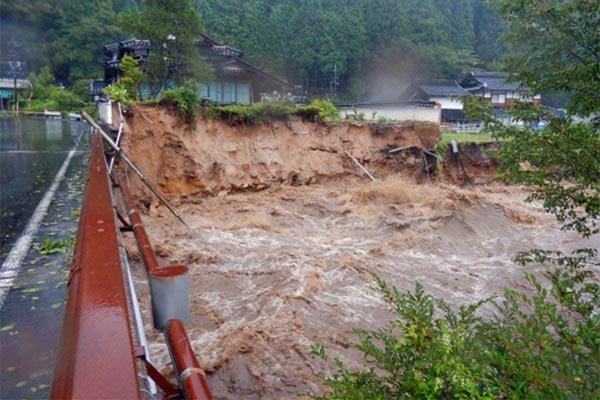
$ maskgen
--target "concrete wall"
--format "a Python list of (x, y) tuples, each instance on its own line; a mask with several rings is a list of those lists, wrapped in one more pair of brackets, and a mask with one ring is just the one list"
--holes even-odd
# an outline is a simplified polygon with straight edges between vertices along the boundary
[(460, 98), (440, 97), (431, 97), (430, 100), (440, 104), (443, 109), (460, 110), (464, 109), (463, 108), (463, 103), (461, 99)]
[(441, 108), (435, 108), (408, 106), (401, 105), (397, 106), (364, 106), (348, 108), (339, 108), (339, 114), (342, 119), (346, 119), (350, 115), (355, 115), (364, 114), (364, 119), (368, 121), (376, 121), (383, 117), (387, 121), (413, 121), (439, 123), (441, 122)]

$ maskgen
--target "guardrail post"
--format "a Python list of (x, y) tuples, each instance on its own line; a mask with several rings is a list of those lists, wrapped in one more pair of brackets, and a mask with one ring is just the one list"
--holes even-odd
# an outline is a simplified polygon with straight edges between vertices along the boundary
[(188, 324), (189, 318), (189, 281), (188, 268), (183, 265), (172, 265), (159, 268), (150, 272), (150, 283), (152, 306), (153, 319), (155, 328), (163, 331), (169, 320), (176, 319)]

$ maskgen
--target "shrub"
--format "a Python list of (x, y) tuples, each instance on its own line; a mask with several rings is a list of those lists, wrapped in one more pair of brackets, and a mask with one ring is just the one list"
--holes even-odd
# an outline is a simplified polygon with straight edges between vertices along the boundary
[(253, 124), (268, 120), (283, 120), (288, 118), (293, 112), (293, 108), (284, 103), (273, 102), (275, 103), (256, 103), (248, 105), (242, 105), (236, 104), (220, 106), (212, 106), (208, 111), (208, 117), (217, 118), (232, 124)]
[(198, 114), (198, 109), (200, 102), (197, 89), (193, 83), (189, 82), (175, 89), (169, 89), (162, 92), (159, 100), (161, 104), (165, 104), (175, 106), (177, 109), (180, 117), (191, 127), (195, 124)]
[(104, 88), (103, 91), (110, 100), (121, 103), (124, 108), (134, 100), (131, 95), (124, 86), (120, 83), (115, 83), (111, 85)]
[(111, 100), (119, 102), (124, 108), (131, 103), (139, 100), (139, 87), (142, 77), (142, 72), (138, 64), (138, 61), (131, 56), (125, 55), (121, 61), (120, 67), (123, 73), (123, 75), (119, 81), (103, 89), (103, 91)]
[(50, 97), (50, 91), (54, 86), (54, 77), (51, 72), (49, 67), (45, 66), (40, 71), (38, 74), (32, 73), (29, 75), (28, 79), (31, 83), (33, 88), (33, 99), (46, 99)]
[(61, 89), (57, 87), (52, 90), (51, 94), (50, 99), (56, 102), (59, 111), (73, 111), (81, 109), (86, 103), (80, 98), (68, 89)]
[(139, 86), (142, 79), (143, 75), (142, 71), (137, 60), (132, 57), (128, 55), (124, 55), (121, 61), (120, 67), (123, 73), (123, 75), (119, 82), (125, 89), (129, 94), (132, 99), (136, 101), (139, 100)]
[(294, 114), (302, 117), (303, 119), (312, 121), (331, 122), (338, 123), (340, 119), (338, 111), (334, 104), (328, 101), (320, 99), (314, 99), (307, 105), (298, 107), (294, 110)]
[[(335, 372), (324, 380), (330, 391), (322, 396), (312, 396), (317, 399), (451, 399), (557, 398), (592, 399), (600, 395), (600, 371), (597, 361), (600, 357), (599, 284), (589, 279), (591, 273), (585, 268), (596, 253), (588, 249), (569, 257), (559, 254), (554, 257), (545, 252), (529, 253), (518, 257), (520, 262), (536, 261), (555, 262), (558, 266), (544, 275), (550, 286), (548, 290), (532, 274), (525, 274), (533, 294), (506, 289), (503, 302), (497, 305), (495, 318), (486, 321), (476, 316), (476, 312), (482, 304), (492, 301), (488, 299), (461, 308), (456, 313), (443, 301), (426, 293), (418, 282), (414, 291), (402, 293), (375, 276), (378, 291), (396, 316), (395, 320), (380, 330), (354, 329), (357, 340), (353, 345), (365, 355), (366, 369), (351, 372), (336, 358)], [(327, 360), (327, 354), (321, 345), (313, 345), (310, 353)]]
[(54, 78), (47, 66), (41, 69), (39, 74), (32, 73), (28, 78), (32, 84), (33, 90), (31, 103), (26, 109), (32, 111), (57, 110), (55, 111), (75, 111), (86, 105), (86, 101), (71, 90), (62, 88), (53, 84)]
[(306, 120), (312, 121), (331, 122), (339, 122), (340, 119), (337, 110), (333, 104), (327, 101), (316, 99), (309, 104), (304, 106), (294, 107), (282, 102), (275, 102), (255, 103), (248, 105), (230, 104), (232, 105), (213, 105), (206, 110), (207, 117), (222, 120), (234, 125), (241, 124), (253, 124), (270, 120), (285, 120), (294, 115), (299, 116)]
[(43, 100), (39, 99), (36, 99), (32, 100), (30, 105), (26, 107), (26, 110), (31, 111), (39, 112), (43, 112), (45, 110), (58, 110), (58, 106), (56, 102), (54, 100), (48, 99)]

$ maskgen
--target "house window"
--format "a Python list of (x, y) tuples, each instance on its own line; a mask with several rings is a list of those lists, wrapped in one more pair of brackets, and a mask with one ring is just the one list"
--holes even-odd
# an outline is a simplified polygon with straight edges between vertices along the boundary
[(222, 102), (225, 103), (234, 103), (235, 101), (235, 83), (233, 82), (223, 82), (223, 91)]
[(249, 83), (244, 83), (238, 82), (236, 85), (236, 102), (240, 104), (249, 104), (250, 100)]
[(210, 83), (208, 89), (208, 98), (212, 101), (219, 102), (220, 100), (219, 92), (217, 89), (221, 86), (215, 81), (211, 82)]
[(250, 85), (248, 82), (220, 81), (213, 81), (208, 84), (208, 86), (202, 85), (199, 90), (200, 96), (207, 98), (214, 102), (223, 103), (227, 103), (250, 104)]
[(210, 97), (209, 92), (209, 88), (207, 85), (201, 84), (199, 90), (199, 96), (202, 98), (208, 98)]
[(492, 103), (497, 104), (504, 104), (506, 101), (506, 93), (504, 92), (500, 92), (502, 93), (492, 93)]

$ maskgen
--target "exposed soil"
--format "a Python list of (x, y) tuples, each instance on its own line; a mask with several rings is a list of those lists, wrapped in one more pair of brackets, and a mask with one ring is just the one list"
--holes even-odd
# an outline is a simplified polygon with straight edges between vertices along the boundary
[[(332, 125), (308, 123), (296, 118), (286, 122), (278, 121), (251, 126), (232, 126), (220, 121), (202, 120), (190, 131), (177, 117), (175, 113), (150, 107), (137, 106), (131, 110), (127, 119), (128, 135), (123, 147), (151, 180), (157, 184), (168, 198), (183, 201), (195, 201), (199, 195), (213, 195), (241, 190), (261, 190), (277, 184), (303, 185), (317, 182), (323, 179), (362, 173), (346, 153), (352, 155), (376, 177), (382, 177), (393, 173), (406, 172), (412, 176), (424, 178), (426, 173), (420, 152), (404, 152), (389, 154), (388, 150), (400, 147), (434, 149), (440, 137), (439, 126), (425, 123), (407, 124), (363, 125), (347, 123)], [(134, 191), (148, 201), (151, 195), (138, 183)]]
[(488, 143), (461, 143), (459, 146), (459, 154), (453, 154), (450, 146), (445, 155), (442, 164), (442, 173), (445, 181), (461, 185), (468, 184), (475, 184), (490, 183), (496, 176), (500, 160), (492, 154), (500, 149), (500, 142), (490, 142)]
[[(309, 356), (309, 344), (318, 342), (350, 366), (361, 366), (362, 356), (348, 346), (353, 327), (373, 328), (383, 325), (392, 316), (373, 289), (372, 272), (403, 290), (412, 289), (418, 280), (427, 289), (455, 306), (500, 293), (505, 285), (524, 289), (523, 269), (510, 261), (516, 252), (534, 247), (566, 249), (583, 244), (574, 236), (559, 231), (554, 221), (535, 204), (523, 204), (524, 193), (521, 189), (497, 185), (459, 187), (443, 184), (417, 184), (424, 176), (420, 157), (390, 158), (383, 149), (415, 145), (431, 149), (439, 135), (430, 127), (414, 129), (399, 125), (384, 133), (372, 133), (369, 127), (349, 125), (330, 127), (297, 121), (237, 129), (217, 122), (200, 122), (194, 131), (188, 132), (168, 113), (136, 108), (128, 119), (128, 153), (174, 202), (191, 230), (178, 223), (165, 208), (152, 201), (132, 178), (150, 212), (144, 218), (158, 254), (165, 263), (184, 263), (191, 268), (191, 321), (187, 330), (217, 399), (295, 399), (302, 392), (321, 390), (318, 373), (327, 369), (324, 363)], [(146, 285), (139, 284), (153, 361), (167, 373), (171, 370), (168, 352), (159, 333), (152, 329)], [(347, 150), (380, 179), (370, 183), (342, 153)], [(131, 257), (137, 256), (131, 240), (127, 244)], [(584, 244), (598, 247), (597, 237)], [(137, 276), (142, 283), (144, 274), (138, 265)], [(481, 311), (488, 315), (494, 311), (490, 305)], [(528, 267), (535, 273), (541, 267)]]

